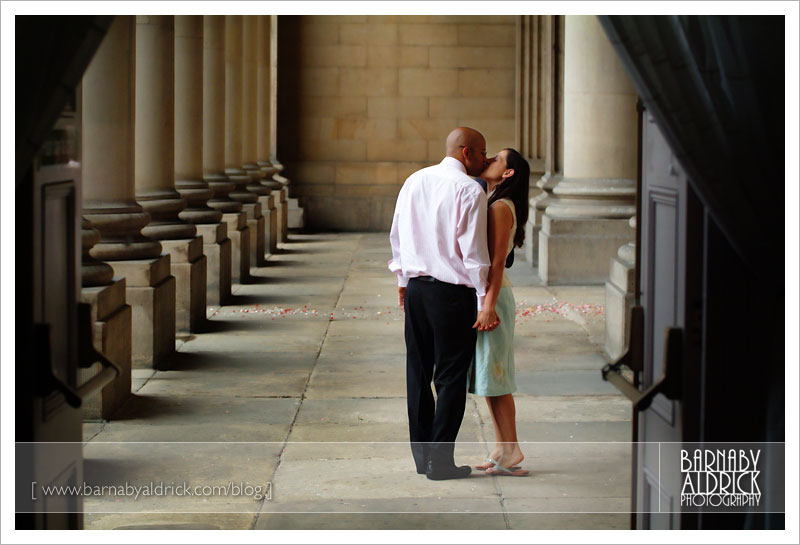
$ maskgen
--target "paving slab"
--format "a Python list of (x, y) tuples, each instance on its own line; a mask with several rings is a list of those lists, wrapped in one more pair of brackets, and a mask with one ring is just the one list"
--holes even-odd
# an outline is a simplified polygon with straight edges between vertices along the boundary
[(406, 362), (406, 357), (405, 353), (390, 355), (377, 356), (372, 354), (357, 353), (350, 354), (345, 358), (339, 353), (325, 349), (325, 345), (316, 360), (315, 370), (320, 372), (325, 371), (357, 372), (368, 370), (388, 370), (397, 369), (405, 372)]
[(254, 365), (246, 366), (229, 365), (227, 371), (215, 373), (217, 379), (209, 382), (208, 371), (175, 371), (159, 372), (137, 392), (142, 395), (182, 395), (197, 396), (201, 395), (255, 397), (301, 397), (308, 383), (310, 371), (285, 371), (269, 376), (258, 375), (270, 370), (260, 361)]
[(490, 498), (496, 495), (493, 478), (480, 472), (474, 472), (468, 478), (445, 481), (432, 481), (414, 471), (407, 459), (374, 458), (359, 460), (357, 464), (350, 460), (308, 460), (282, 461), (273, 481), (273, 498), (283, 501), (305, 501), (339, 499), (368, 499), (405, 497), (450, 498)]
[[(330, 369), (326, 370), (317, 369), (310, 379), (306, 393), (307, 399), (323, 399), (368, 397), (389, 398), (393, 397), (406, 399), (406, 386), (405, 365), (374, 370), (365, 370), (345, 372)], [(370, 385), (365, 389), (365, 384)]]
[(101, 432), (106, 423), (102, 421), (90, 421), (84, 420), (82, 430), (82, 440), (86, 442)]
[(131, 391), (134, 393), (138, 392), (145, 383), (154, 375), (155, 371), (154, 369), (147, 369), (139, 368), (137, 369), (132, 369), (131, 386)]
[(194, 376), (205, 377), (210, 381), (215, 381), (221, 379), (223, 374), (251, 373), (250, 377), (262, 373), (268, 376), (274, 373), (295, 372), (303, 372), (310, 373), (316, 364), (317, 356), (315, 352), (300, 351), (292, 352), (270, 352), (258, 353), (214, 351), (192, 352), (176, 352), (168, 361), (169, 371), (151, 371), (147, 378), (147, 382), (154, 378), (179, 374), (184, 377), (189, 378)]
[(570, 331), (555, 332), (547, 331), (523, 331), (516, 335), (514, 340), (515, 354), (515, 362), (517, 356), (521, 356), (523, 360), (541, 360), (553, 357), (592, 353), (602, 357), (598, 347), (587, 342), (587, 333), (579, 332), (570, 327)]
[[(333, 352), (347, 355), (348, 356), (369, 354), (375, 356), (391, 357), (395, 359), (405, 359), (406, 348), (404, 339), (388, 335), (376, 335), (372, 336), (364, 335), (341, 335), (334, 337), (327, 337), (321, 348), (321, 353), (326, 353)], [(383, 327), (382, 323), (376, 327)]]
[[(601, 396), (552, 396), (514, 395), (515, 402), (517, 422), (596, 422), (631, 421), (631, 402), (621, 395)], [(484, 403), (476, 403), (484, 422), (490, 422), (488, 410)]]
[(575, 422), (562, 421), (556, 422), (541, 422), (524, 420), (517, 422), (518, 435), (523, 441), (536, 442), (575, 442), (579, 441), (596, 442), (623, 442), (629, 445), (632, 437), (631, 422), (627, 420), (615, 421), (585, 422), (587, 421)]
[(325, 421), (329, 423), (342, 424), (377, 423), (395, 423), (406, 420), (407, 410), (406, 400), (397, 398), (393, 399), (360, 399), (305, 400), (295, 420), (295, 426), (303, 424)]
[(232, 530), (249, 529), (254, 525), (257, 515), (249, 513), (236, 514), (198, 513), (172, 513), (168, 514), (160, 513), (153, 514), (131, 513), (126, 513), (112, 514), (87, 514), (83, 517), (86, 529), (109, 530)]
[(537, 395), (613, 395), (618, 393), (617, 389), (608, 382), (602, 379), (600, 368), (593, 370), (563, 370), (557, 371), (517, 370), (515, 378), (519, 393)]
[(582, 499), (549, 497), (551, 498), (530, 498), (520, 499), (512, 498), (504, 500), (510, 529), (518, 530), (630, 530), (630, 497), (590, 498)]
[(580, 351), (570, 352), (560, 352), (556, 350), (534, 350), (520, 354), (515, 353), (516, 373), (518, 377), (523, 371), (561, 371), (584, 370), (598, 373), (606, 363), (605, 358), (595, 350), (586, 348)]
[[(500, 530), (508, 528), (502, 513), (471, 513), (441, 513), (433, 514), (411, 513), (388, 514), (382, 513), (305, 513), (301, 514), (281, 513), (263, 513), (254, 527), (258, 530), (443, 530)], [(455, 503), (460, 503), (465, 500), (459, 500)]]
[(577, 303), (593, 303), (602, 305), (605, 304), (605, 286), (553, 286), (548, 288), (553, 294), (557, 298), (561, 300), (568, 300)]
[[(403, 499), (367, 499), (356, 503), (340, 501), (340, 505), (349, 511), (338, 511), (334, 502), (325, 502), (325, 508), (334, 512), (311, 512), (307, 502), (291, 502), (279, 507), (270, 505), (276, 511), (266, 511), (259, 515), (255, 528), (266, 530), (286, 529), (323, 530), (500, 530), (508, 528), (503, 513), (495, 511), (500, 501), (460, 499), (456, 500), (419, 498)], [(352, 512), (354, 507), (375, 510), (364, 513)], [(406, 512), (418, 508), (426, 512)], [(465, 509), (460, 512), (450, 512), (451, 509)], [(283, 509), (296, 512), (283, 512), (276, 509)], [(433, 512), (434, 508), (442, 511)]]
[(500, 476), (491, 478), (497, 480), (504, 498), (559, 497), (565, 498), (618, 497), (627, 497), (631, 490), (630, 473), (630, 457), (613, 458), (614, 463), (609, 463), (609, 459), (603, 458), (557, 456), (533, 457), (527, 456), (522, 465), (531, 472), (525, 477)]
[(84, 482), (93, 487), (105, 487), (106, 493), (101, 497), (90, 496), (84, 499), (85, 510), (91, 513), (110, 512), (257, 512), (269, 489), (268, 484), (278, 462), (278, 456), (282, 445), (278, 443), (109, 443), (91, 442), (84, 447)]
[(329, 323), (324, 320), (298, 320), (292, 321), (276, 319), (278, 320), (258, 320), (250, 322), (243, 320), (241, 327), (247, 330), (235, 329), (202, 334), (180, 348), (182, 352), (228, 352), (237, 353), (282, 352), (286, 353), (303, 352), (318, 352)]
[(272, 398), (213, 396), (135, 395), (128, 400), (105, 426), (100, 434), (95, 437), (99, 441), (285, 441), (290, 426), (300, 404), (300, 398)]
[(405, 348), (404, 331), (404, 322), (400, 321), (391, 320), (387, 323), (377, 315), (373, 315), (368, 318), (357, 318), (349, 320), (335, 320), (330, 323), (327, 334), (326, 340), (329, 341), (337, 337), (347, 336), (352, 337), (380, 337), (383, 342), (391, 341), (396, 345), (401, 345)]
[(235, 295), (243, 295), (258, 296), (265, 295), (265, 283), (270, 289), (268, 294), (279, 298), (283, 296), (304, 296), (314, 300), (319, 296), (337, 295), (342, 291), (344, 283), (343, 279), (338, 277), (315, 277), (311, 278), (304, 276), (288, 277), (279, 282), (275, 281), (272, 274), (273, 270), (268, 268), (264, 270), (264, 283), (238, 285)]
[[(281, 454), (281, 460), (328, 460), (345, 459), (354, 460), (384, 458), (402, 460), (403, 470), (412, 474), (415, 470), (410, 448), (407, 425), (399, 426), (368, 424), (357, 428), (351, 427), (352, 433), (347, 440), (342, 439), (338, 440), (330, 434), (326, 435), (323, 428), (310, 426), (305, 429), (321, 432), (309, 435), (319, 439), (303, 441), (299, 439), (287, 442)], [(481, 436), (481, 431), (477, 425), (464, 425), (460, 430), (456, 443), (454, 456), (458, 464), (470, 464), (481, 462), (488, 453), (485, 442)], [(302, 437), (301, 433), (293, 433), (292, 437)]]

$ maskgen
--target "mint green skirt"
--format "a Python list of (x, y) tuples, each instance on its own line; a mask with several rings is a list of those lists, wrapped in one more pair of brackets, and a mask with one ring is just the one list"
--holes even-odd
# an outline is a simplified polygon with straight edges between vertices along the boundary
[(498, 396), (512, 393), (516, 391), (513, 345), (515, 318), (515, 302), (511, 286), (503, 286), (500, 290), (495, 308), (501, 322), (495, 330), (489, 331), (478, 331), (475, 354), (468, 375), (468, 391), (476, 395), (485, 396)]

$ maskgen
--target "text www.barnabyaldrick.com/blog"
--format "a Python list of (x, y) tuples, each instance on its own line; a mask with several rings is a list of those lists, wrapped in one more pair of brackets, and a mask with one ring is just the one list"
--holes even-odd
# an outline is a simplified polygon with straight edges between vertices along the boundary
[(210, 497), (214, 496), (229, 497), (249, 497), (255, 500), (272, 500), (272, 483), (256, 484), (229, 481), (224, 484), (194, 484), (186, 482), (177, 483), (160, 481), (141, 484), (125, 483), (110, 485), (92, 485), (85, 483), (78, 485), (42, 485), (35, 481), (31, 483), (31, 500), (35, 501), (47, 497), (115, 497), (136, 499), (150, 497)]

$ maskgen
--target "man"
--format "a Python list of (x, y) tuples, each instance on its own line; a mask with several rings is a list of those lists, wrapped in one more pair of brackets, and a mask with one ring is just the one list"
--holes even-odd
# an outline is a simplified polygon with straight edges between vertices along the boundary
[[(476, 313), (482, 306), (490, 263), (487, 244), (487, 196), (470, 176), (478, 176), (487, 164), (485, 138), (475, 129), (460, 127), (450, 132), (446, 142), (446, 156), (441, 163), (413, 173), (405, 182), (398, 196), (390, 236), (393, 258), (388, 265), (398, 279), (398, 302), (405, 310), (405, 336), (407, 351), (407, 394), (410, 440), (417, 472), (435, 480), (467, 477), (471, 471), (469, 466), (456, 467), (453, 456), (454, 443), (463, 418), (466, 398), (466, 375), (475, 350), (476, 336)], [(430, 387), (432, 379), (438, 397), (435, 403)], [(491, 330), (500, 323), (496, 316)]]

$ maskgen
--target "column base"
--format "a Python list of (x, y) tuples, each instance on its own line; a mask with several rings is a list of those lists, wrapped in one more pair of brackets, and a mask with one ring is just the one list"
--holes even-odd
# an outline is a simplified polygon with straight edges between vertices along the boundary
[(298, 198), (289, 198), (287, 202), (288, 203), (287, 220), (287, 229), (300, 229), (304, 228), (305, 224), (304, 210), (300, 205)]
[(248, 226), (250, 229), (250, 261), (251, 267), (262, 267), (266, 265), (266, 218), (262, 216), (255, 220), (248, 220)]
[(619, 247), (631, 241), (631, 235), (628, 219), (553, 218), (546, 214), (542, 217), (542, 226), (539, 236), (539, 275), (547, 285), (567, 285), (571, 284), (600, 285), (607, 279), (609, 259), (617, 254)]
[[(102, 389), (99, 394), (88, 399), (82, 407), (83, 418), (89, 420), (110, 419), (112, 414), (127, 400), (131, 393), (131, 338), (132, 310), (130, 305), (126, 304), (126, 282), (124, 278), (115, 278), (110, 285), (81, 289), (81, 301), (91, 305), (93, 340), (94, 347), (120, 368), (122, 372), (117, 378)], [(77, 370), (79, 385), (97, 374), (103, 368), (99, 362), (89, 368)]]
[(608, 361), (614, 361), (618, 359), (626, 352), (628, 345), (628, 328), (629, 310), (633, 305), (635, 297), (634, 291), (635, 287), (635, 264), (624, 261), (617, 257), (612, 257), (610, 261), (610, 271), (609, 278), (605, 284), (606, 289), (605, 316), (605, 341), (604, 352)]
[(223, 219), (227, 224), (228, 232), (228, 236), (232, 244), (231, 253), (232, 257), (231, 262), (231, 282), (241, 284), (249, 282), (250, 276), (250, 230), (247, 224), (247, 215), (244, 211), (238, 213), (227, 213), (223, 215)]
[(176, 281), (176, 311), (175, 320), (176, 332), (185, 334), (202, 331), (206, 320), (207, 286), (207, 262), (206, 257), (203, 253), (203, 238), (199, 236), (191, 239), (161, 241), (163, 249), (171, 255), (171, 272)]
[(266, 250), (266, 220), (263, 215), (263, 207), (260, 200), (264, 197), (259, 196), (259, 202), (243, 205), (244, 210), (247, 214), (247, 224), (250, 229), (250, 267), (261, 267), (266, 265), (266, 260), (265, 256)]
[(280, 189), (278, 190), (273, 190), (272, 195), (275, 201), (276, 219), (276, 231), (277, 243), (283, 242), (287, 240), (286, 234), (287, 218), (287, 213), (288, 209), (285, 200), (286, 189)]
[(281, 226), (279, 227), (280, 241), (284, 242), (288, 241), (288, 216), (289, 204), (288, 189), (285, 185), (281, 190)]
[(126, 278), (126, 298), (132, 309), (132, 351), (131, 359), (133, 368), (148, 368), (161, 369), (175, 349), (175, 314), (176, 284), (175, 279), (170, 273), (170, 254), (164, 254), (154, 259), (127, 261), (114, 261), (113, 266), (117, 274)]
[(207, 258), (206, 305), (220, 306), (229, 302), (231, 297), (231, 251), (232, 245), (231, 241), (227, 236), (227, 224), (222, 222), (217, 224), (203, 224), (197, 225), (198, 232), (203, 238), (203, 252)]
[(277, 253), (277, 212), (275, 208), (274, 199), (272, 195), (259, 196), (259, 202), (262, 203), (263, 213), (265, 220), (265, 254), (270, 255)]
[(538, 267), (539, 251), (539, 232), (541, 231), (541, 227), (536, 225), (530, 221), (528, 221), (525, 226), (525, 241), (523, 251), (524, 251), (525, 259), (530, 263), (532, 267)]

